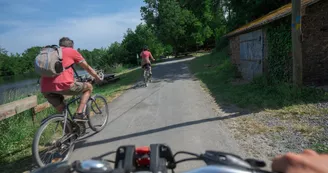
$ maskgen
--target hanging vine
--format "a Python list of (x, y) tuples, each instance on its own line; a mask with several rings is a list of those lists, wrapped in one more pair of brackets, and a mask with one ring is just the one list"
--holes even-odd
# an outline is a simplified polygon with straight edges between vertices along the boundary
[(277, 22), (270, 25), (267, 30), (268, 50), (268, 76), (271, 81), (280, 82), (291, 82), (292, 76), (292, 57), (291, 53), (292, 47), (292, 40), (290, 22), (290, 18), (286, 19), (277, 21)]

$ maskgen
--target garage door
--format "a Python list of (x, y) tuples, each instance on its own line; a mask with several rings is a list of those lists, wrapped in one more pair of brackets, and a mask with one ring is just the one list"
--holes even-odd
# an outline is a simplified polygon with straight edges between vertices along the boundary
[(262, 74), (263, 72), (263, 34), (262, 30), (259, 30), (244, 34), (240, 36), (240, 65), (239, 70), (241, 71), (243, 78), (247, 80), (251, 80), (255, 77)]

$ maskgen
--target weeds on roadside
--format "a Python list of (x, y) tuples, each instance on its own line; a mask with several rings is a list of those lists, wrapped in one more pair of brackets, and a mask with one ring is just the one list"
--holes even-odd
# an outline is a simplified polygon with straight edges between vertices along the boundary
[(298, 104), (311, 103), (315, 103), (328, 100), (328, 94), (324, 91), (311, 88), (299, 88), (289, 84), (270, 81), (264, 76), (255, 78), (252, 82), (239, 85), (234, 85), (233, 83), (236, 78), (241, 76), (231, 62), (231, 61), (226, 52), (217, 52), (196, 58), (189, 64), (192, 71), (203, 83), (207, 87), (218, 103), (226, 103), (235, 104), (240, 107), (256, 109), (278, 109), (287, 106)]
[(328, 153), (328, 145), (320, 144), (316, 144), (311, 147), (311, 148), (319, 153)]

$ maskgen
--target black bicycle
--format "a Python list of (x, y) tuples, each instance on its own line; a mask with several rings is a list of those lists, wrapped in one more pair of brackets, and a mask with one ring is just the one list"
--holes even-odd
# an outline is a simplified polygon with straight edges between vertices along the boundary
[[(271, 173), (271, 172), (260, 169), (266, 166), (266, 163), (262, 161), (253, 159), (244, 159), (236, 155), (228, 153), (217, 151), (208, 150), (201, 154), (193, 153), (184, 151), (180, 151), (174, 154), (169, 146), (164, 144), (151, 144), (150, 146), (138, 147), (131, 145), (121, 146), (115, 151), (107, 153), (110, 154), (116, 154), (115, 160), (111, 160), (98, 158), (90, 160), (76, 161), (71, 164), (67, 162), (63, 162), (52, 164), (34, 171), (33, 173), (57, 172), (64, 173), (139, 173), (167, 173), (170, 169), (173, 173), (179, 163), (190, 161), (203, 161), (206, 165), (202, 167), (186, 171), (186, 173)], [(177, 155), (182, 155), (180, 154), (190, 155), (191, 157), (178, 160), (175, 159)], [(112, 167), (110, 163), (114, 163), (114, 167)], [(102, 156), (108, 155), (106, 153)]]
[[(48, 164), (53, 163), (60, 162), (68, 160), (69, 156), (73, 151), (76, 140), (80, 138), (86, 134), (87, 129), (86, 122), (76, 122), (73, 120), (72, 111), (68, 108), (72, 107), (74, 108), (77, 106), (81, 96), (77, 96), (65, 103), (65, 108), (62, 114), (57, 114), (51, 115), (41, 121), (41, 125), (35, 135), (32, 146), (32, 154), (34, 159), (38, 166), (42, 167)], [(106, 125), (108, 121), (109, 113), (108, 104), (106, 100), (103, 96), (99, 95), (92, 95), (89, 99), (85, 107), (83, 112), (87, 115), (87, 121), (88, 125), (93, 131), (98, 132), (102, 130)], [(83, 78), (77, 74), (77, 73), (73, 67), (76, 76), (78, 81), (85, 82), (94, 82), (94, 78), (88, 77)], [(104, 74), (102, 72), (98, 72), (98, 76), (102, 79), (104, 78)]]

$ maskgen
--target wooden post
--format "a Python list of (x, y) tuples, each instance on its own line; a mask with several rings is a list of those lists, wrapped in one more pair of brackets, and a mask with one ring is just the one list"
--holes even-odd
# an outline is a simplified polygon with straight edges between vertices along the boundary
[(33, 125), (35, 125), (36, 121), (36, 113), (34, 108), (31, 108), (30, 110), (32, 117)]
[(301, 33), (301, 0), (292, 0), (292, 41), (293, 61), (293, 83), (298, 86), (301, 86), (303, 83), (302, 77), (303, 79), (302, 70), (303, 67), (302, 62), (302, 52)]
[[(32, 114), (32, 119), (33, 125), (35, 125), (36, 119), (36, 113), (34, 108), (31, 108), (30, 111), (31, 116)], [(28, 97), (29, 97), (33, 96), (29, 94)], [(38, 82), (39, 82), (39, 81), (38, 80)]]

